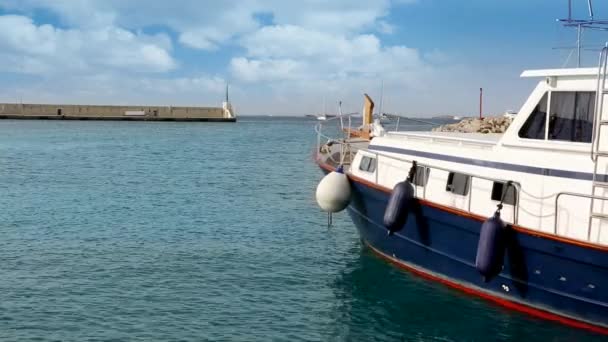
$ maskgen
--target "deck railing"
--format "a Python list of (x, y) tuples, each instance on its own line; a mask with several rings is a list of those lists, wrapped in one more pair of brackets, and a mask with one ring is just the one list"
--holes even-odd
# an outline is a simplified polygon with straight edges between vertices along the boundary
[[(559, 201), (560, 197), (565, 196), (584, 198), (603, 201), (608, 201), (608, 197), (593, 195), (585, 194), (570, 192), (560, 192), (556, 195), (555, 202), (554, 225), (554, 229), (553, 233), (558, 236), (558, 215)], [(594, 217), (590, 213), (589, 220), (590, 222), (587, 229), (587, 241), (591, 243), (591, 229), (592, 227), (591, 222)], [(608, 219), (608, 214), (606, 214), (605, 217), (601, 217), (604, 219)], [(601, 226), (599, 227), (600, 231), (597, 233), (601, 233)], [(591, 212), (594, 210), (591, 208)]]
[[(317, 134), (317, 151), (319, 151), (323, 140), (338, 143), (342, 143), (351, 138), (350, 134), (354, 128), (358, 128), (362, 123), (359, 113), (349, 113), (330, 118), (315, 125), (315, 131)], [(388, 118), (391, 122), (381, 122), (387, 132), (400, 132), (407, 131), (411, 131), (411, 127), (418, 126), (424, 128), (423, 130), (441, 125), (441, 123), (434, 123), (429, 121), (392, 114), (385, 114), (382, 118)], [(408, 125), (404, 127), (401, 123), (405, 121), (415, 123), (414, 125)], [(339, 133), (339, 135), (330, 136), (328, 132), (331, 128), (333, 134)]]
[[(352, 117), (358, 115), (356, 112), (351, 114), (346, 114), (331, 118), (330, 118), (315, 125), (315, 131), (317, 134), (317, 145), (316, 151), (317, 155), (320, 151), (322, 142), (324, 140), (327, 142), (334, 142), (340, 144), (345, 143), (345, 139), (350, 138), (347, 133), (351, 131), (352, 125)], [(341, 136), (337, 138), (334, 136), (329, 136), (327, 132), (328, 126), (333, 124), (335, 125), (333, 134), (340, 132)], [(347, 119), (348, 126), (345, 126), (344, 120)]]

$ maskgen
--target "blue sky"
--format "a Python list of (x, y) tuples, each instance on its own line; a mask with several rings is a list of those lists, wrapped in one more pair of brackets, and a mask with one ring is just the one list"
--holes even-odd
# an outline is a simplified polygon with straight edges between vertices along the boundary
[[(225, 83), (230, 82), (233, 103), (240, 114), (298, 115), (322, 111), (324, 98), (328, 112), (334, 112), (337, 101), (342, 100), (346, 111), (360, 111), (363, 93), (368, 93), (379, 102), (380, 84), (384, 82), (384, 110), (405, 115), (428, 116), (444, 114), (472, 115), (476, 113), (479, 86), (484, 88), (486, 112), (497, 114), (520, 107), (534, 85), (534, 81), (519, 79), (523, 69), (572, 66), (576, 57), (567, 58), (570, 50), (557, 50), (553, 47), (574, 45), (576, 32), (561, 27), (554, 19), (567, 16), (567, 1), (543, 0), (484, 1), (428, 0), (303, 0), (296, 2), (273, 0), (230, 0), (222, 1), (188, 0), (163, 1), (125, 0), (0, 0), (0, 101), (20, 102), (175, 105), (220, 105)], [(575, 17), (587, 17), (586, 0), (573, 0)], [(608, 5), (603, 1), (594, 1), (596, 18), (608, 18)], [(607, 34), (587, 33), (587, 43), (597, 45), (608, 38)], [(595, 64), (597, 51), (584, 51), (583, 62), (587, 65)]]

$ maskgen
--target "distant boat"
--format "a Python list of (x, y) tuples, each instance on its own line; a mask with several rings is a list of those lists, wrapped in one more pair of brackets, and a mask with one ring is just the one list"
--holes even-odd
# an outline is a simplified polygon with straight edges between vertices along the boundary
[(439, 116), (435, 116), (431, 117), (431, 119), (448, 120), (461, 120), (465, 118), (465, 117), (457, 115), (437, 115)]
[(325, 121), (330, 118), (336, 117), (336, 115), (322, 114), (308, 114), (304, 116), (308, 118), (313, 118), (320, 121)]
[(326, 121), (327, 119), (337, 117), (337, 115), (333, 114), (327, 114), (326, 111), (326, 101), (324, 96), (323, 101), (323, 109), (322, 114), (314, 115), (317, 119), (319, 121)]

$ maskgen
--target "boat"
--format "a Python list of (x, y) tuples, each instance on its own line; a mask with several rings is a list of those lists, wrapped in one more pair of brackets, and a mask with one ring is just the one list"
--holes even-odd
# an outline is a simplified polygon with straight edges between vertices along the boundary
[[(316, 197), (320, 208), (329, 213), (328, 224), (332, 222), (331, 215), (344, 210), (348, 213), (364, 245), (376, 254), (397, 266), (428, 279), (524, 313), (602, 334), (608, 334), (608, 173), (608, 106), (604, 106), (608, 92), (608, 46), (601, 50), (599, 66), (524, 71), (520, 77), (540, 79), (504, 134), (384, 131), (376, 134), (372, 128), (371, 99), (365, 95), (364, 125), (357, 129), (330, 129), (333, 119), (317, 125), (317, 145), (313, 158), (325, 175), (317, 186)], [(339, 136), (329, 136), (330, 132), (340, 131)]]
[(306, 114), (305, 117), (309, 118), (313, 118), (319, 121), (325, 121), (331, 118), (333, 118), (337, 117), (337, 115), (329, 114)]
[(319, 121), (326, 121), (328, 118), (332, 117), (336, 117), (335, 116), (331, 116), (327, 114), (326, 113), (326, 100), (324, 96), (323, 99), (323, 109), (322, 114), (319, 114), (315, 115), (316, 119)]
[(514, 119), (517, 114), (517, 112), (513, 110), (508, 110), (503, 113), (503, 117), (509, 118), (510, 119)]

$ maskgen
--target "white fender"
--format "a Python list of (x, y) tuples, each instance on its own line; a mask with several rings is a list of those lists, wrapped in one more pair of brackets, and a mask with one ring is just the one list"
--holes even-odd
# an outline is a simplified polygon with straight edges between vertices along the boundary
[(342, 211), (348, 206), (351, 196), (350, 184), (347, 176), (340, 169), (330, 173), (323, 178), (318, 185), (316, 191), (316, 199), (318, 204), (322, 210), (331, 213)]

